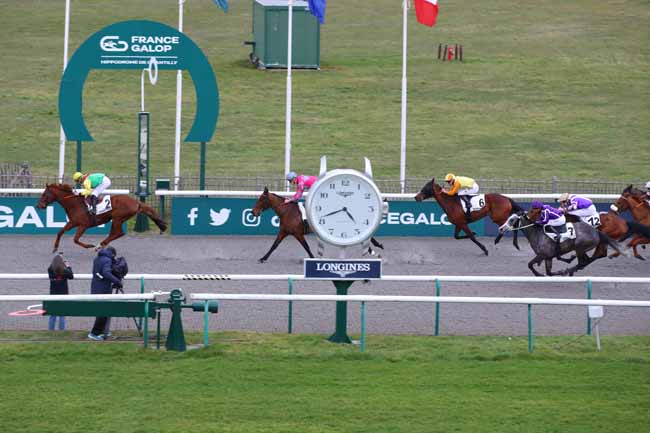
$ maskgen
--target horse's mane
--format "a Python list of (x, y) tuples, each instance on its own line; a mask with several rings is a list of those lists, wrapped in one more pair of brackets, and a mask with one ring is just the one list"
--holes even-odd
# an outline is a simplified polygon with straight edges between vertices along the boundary
[(47, 184), (46, 187), (53, 187), (55, 188), (63, 191), (72, 193), (73, 192), (73, 188), (68, 184), (67, 183), (59, 184), (54, 183), (52, 184)]

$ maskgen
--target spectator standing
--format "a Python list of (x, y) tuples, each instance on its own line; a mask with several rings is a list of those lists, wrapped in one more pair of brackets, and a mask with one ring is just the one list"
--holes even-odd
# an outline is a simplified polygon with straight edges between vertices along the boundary
[[(91, 289), (91, 294), (111, 294), (113, 287), (120, 289), (122, 288), (121, 280), (113, 274), (112, 267), (115, 260), (116, 252), (115, 248), (110, 246), (99, 251), (93, 262)], [(107, 331), (108, 321), (109, 317), (97, 317), (91, 331), (88, 335), (89, 339), (100, 341), (105, 340)]]
[[(50, 295), (69, 295), (68, 280), (74, 278), (74, 274), (69, 264), (63, 257), (62, 252), (54, 257), (48, 269), (48, 273), (50, 282)], [(64, 316), (49, 316), (48, 330), (54, 331), (57, 317), (59, 318), (59, 330), (65, 330), (66, 321)]]

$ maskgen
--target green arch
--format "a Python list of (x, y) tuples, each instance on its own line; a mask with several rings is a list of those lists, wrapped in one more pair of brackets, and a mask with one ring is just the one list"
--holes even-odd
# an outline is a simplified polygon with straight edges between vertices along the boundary
[(195, 87), (197, 105), (195, 118), (191, 129), (184, 141), (193, 142), (209, 142), (216, 128), (219, 110), (219, 96), (216, 78), (209, 62), (198, 46), (189, 38), (168, 25), (148, 20), (132, 20), (112, 24), (93, 34), (78, 48), (68, 63), (60, 84), (58, 105), (60, 120), (67, 138), (76, 141), (94, 141), (85, 124), (82, 111), (83, 86), (91, 69), (142, 69), (148, 66), (150, 57), (156, 57), (159, 69), (175, 70), (180, 69), (189, 71)]

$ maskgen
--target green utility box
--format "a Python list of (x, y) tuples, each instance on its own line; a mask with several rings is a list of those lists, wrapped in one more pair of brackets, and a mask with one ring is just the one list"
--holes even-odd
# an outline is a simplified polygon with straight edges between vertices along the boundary
[[(246, 43), (252, 45), (253, 49), (249, 56), (251, 62), (261, 69), (272, 68), (287, 68), (288, 5), (288, 0), (254, 0), (253, 7), (253, 41)], [(292, 56), (292, 68), (320, 69), (320, 25), (315, 17), (310, 13), (307, 2), (302, 0), (293, 0)]]

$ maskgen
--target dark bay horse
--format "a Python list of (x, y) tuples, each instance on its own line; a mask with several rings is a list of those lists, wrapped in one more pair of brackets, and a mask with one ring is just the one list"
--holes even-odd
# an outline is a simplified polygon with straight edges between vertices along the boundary
[(648, 231), (650, 224), (650, 206), (645, 200), (645, 193), (632, 187), (630, 184), (611, 207), (614, 212), (621, 212), (630, 211), (636, 223), (632, 222), (627, 224), (635, 229), (635, 236), (628, 245), (633, 248), (635, 257), (643, 259), (638, 253), (636, 246), (650, 243), (650, 234)]
[(283, 197), (269, 192), (266, 186), (264, 191), (258, 199), (252, 211), (253, 215), (259, 217), (264, 210), (272, 208), (279, 217), (280, 221), (279, 231), (274, 242), (269, 250), (263, 257), (258, 260), (261, 263), (265, 262), (286, 236), (290, 235), (294, 236), (307, 252), (310, 258), (314, 257), (308, 244), (305, 239), (305, 234), (307, 234), (306, 227), (304, 226), (301, 213), (297, 203), (293, 202), (285, 203)]
[[(415, 201), (421, 201), (429, 198), (434, 197), (440, 206), (447, 215), (447, 219), (455, 226), (454, 235), (454, 239), (464, 239), (468, 238), (481, 248), (486, 255), (488, 255), (487, 249), (475, 237), (468, 224), (488, 216), (499, 226), (503, 225), (513, 213), (524, 210), (511, 199), (505, 196), (498, 194), (485, 194), (485, 205), (480, 210), (471, 212), (469, 220), (467, 219), (462, 205), (458, 196), (450, 196), (443, 192), (441, 186), (435, 183), (435, 177), (430, 182), (426, 183), (415, 197)], [(513, 235), (513, 245), (519, 250), (516, 230)], [(495, 240), (496, 245), (504, 234), (499, 233)], [(467, 234), (463, 236), (458, 235), (462, 229)]]
[[(559, 256), (575, 251), (578, 261), (577, 265), (559, 272), (552, 272), (552, 262), (557, 253), (555, 241), (550, 239), (544, 232), (544, 228), (540, 225), (534, 223), (535, 216), (521, 211), (510, 216), (504, 225), (500, 226), (500, 232), (522, 230), (527, 238), (531, 247), (536, 255), (527, 265), (535, 276), (544, 276), (533, 267), (540, 265), (544, 260), (546, 275), (550, 276), (559, 275), (572, 275), (577, 271), (582, 269), (595, 260), (605, 255), (588, 257), (587, 252), (595, 248), (604, 248), (605, 254), (608, 246), (620, 251), (617, 243), (602, 232), (598, 231), (588, 224), (583, 222), (574, 223), (577, 238), (560, 243)], [(531, 211), (540, 212), (539, 208)]]
[(122, 228), (123, 223), (137, 214), (142, 213), (148, 216), (158, 227), (161, 233), (166, 230), (167, 225), (157, 214), (153, 209), (145, 204), (126, 195), (111, 195), (111, 202), (112, 210), (98, 215), (93, 219), (89, 213), (83, 197), (76, 194), (69, 184), (47, 184), (36, 207), (43, 209), (53, 202), (58, 202), (66, 212), (69, 222), (58, 232), (54, 245), (53, 253), (57, 251), (63, 233), (77, 226), (77, 231), (74, 237), (74, 242), (84, 248), (93, 248), (94, 245), (81, 242), (80, 238), (87, 229), (91, 227), (104, 224), (112, 220), (112, 225), (110, 233), (100, 244), (100, 248), (106, 247), (112, 241), (124, 235)]

